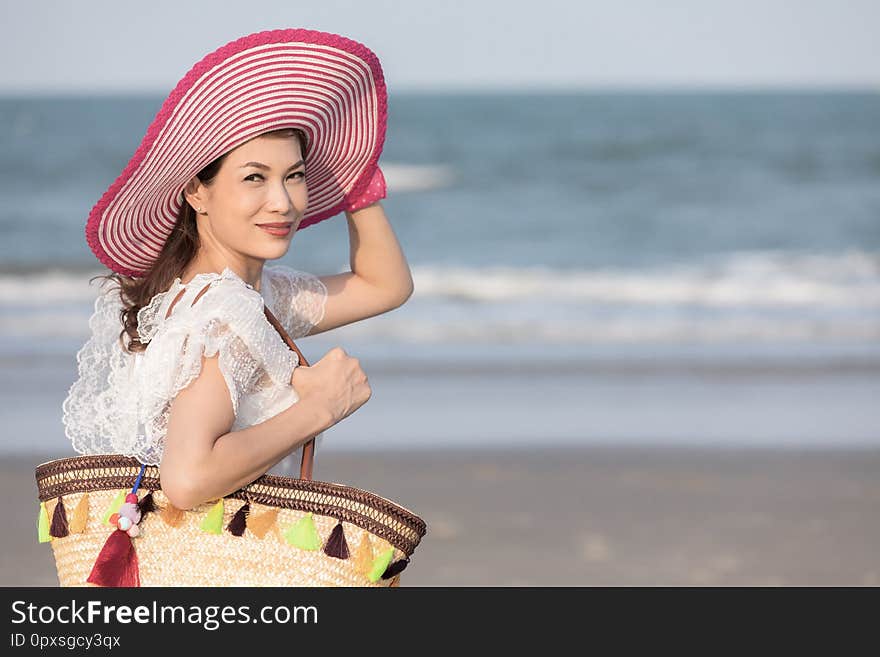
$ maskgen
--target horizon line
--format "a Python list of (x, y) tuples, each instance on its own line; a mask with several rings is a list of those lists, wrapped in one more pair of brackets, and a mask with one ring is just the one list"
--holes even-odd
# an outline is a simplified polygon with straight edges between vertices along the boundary
[[(477, 95), (514, 94), (549, 94), (558, 93), (579, 94), (602, 93), (819, 93), (827, 92), (842, 93), (880, 93), (880, 82), (855, 84), (839, 83), (761, 83), (739, 84), (613, 84), (501, 85), (476, 84), (472, 85), (441, 85), (423, 86), (399, 84), (388, 94), (411, 95), (472, 94)], [(167, 96), (173, 89), (117, 88), (14, 88), (0, 88), (0, 99), (35, 98), (117, 97), (122, 98), (148, 97), (152, 98)]]

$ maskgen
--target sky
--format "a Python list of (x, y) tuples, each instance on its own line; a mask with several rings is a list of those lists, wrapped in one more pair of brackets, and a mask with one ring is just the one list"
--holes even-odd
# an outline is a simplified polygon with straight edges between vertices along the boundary
[(850, 88), (880, 90), (879, 3), (873, 0), (668, 0), (575, 1), (571, 0), (471, 0), (465, 1), (383, 0), (312, 0), (167, 1), (45, 0), (38, 2), (3, 1), (0, 22), (0, 94), (39, 93), (167, 93), (198, 59), (233, 39), (259, 30), (300, 27), (338, 33), (364, 43), (379, 56), (390, 90), (402, 91), (651, 88)]

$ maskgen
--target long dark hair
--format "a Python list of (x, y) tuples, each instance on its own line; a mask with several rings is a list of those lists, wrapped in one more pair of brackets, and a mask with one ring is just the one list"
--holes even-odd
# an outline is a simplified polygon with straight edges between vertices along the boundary
[[(197, 253), (200, 244), (195, 211), (184, 198), (177, 220), (158, 257), (146, 274), (140, 278), (129, 277), (114, 272), (93, 277), (90, 282), (100, 278), (117, 283), (123, 307), (120, 313), (122, 328), (119, 338), (124, 348), (131, 353), (145, 351), (148, 342), (142, 343), (137, 332), (137, 314), (155, 295), (168, 290), (175, 279), (182, 274)], [(285, 128), (258, 135), (282, 138), (297, 137), (304, 158), (308, 139), (302, 130), (295, 128)], [(206, 187), (212, 183), (228, 153), (212, 161), (195, 175)], [(124, 338), (127, 334), (129, 339), (127, 345)]]

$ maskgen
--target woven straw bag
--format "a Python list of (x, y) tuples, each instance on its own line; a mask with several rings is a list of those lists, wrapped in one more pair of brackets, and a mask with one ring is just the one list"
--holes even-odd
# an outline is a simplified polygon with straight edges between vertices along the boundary
[[(172, 506), (160, 488), (159, 467), (140, 464), (137, 459), (116, 454), (77, 456), (40, 463), (35, 472), (39, 499), (38, 540), (52, 545), (60, 586), (395, 586), (426, 530), (426, 523), (411, 511), (371, 492), (337, 483), (313, 481), (314, 436), (303, 446), (300, 479), (266, 474), (223, 498), (183, 511)], [(265, 315), (305, 366), (309, 364), (269, 309), (264, 306)]]

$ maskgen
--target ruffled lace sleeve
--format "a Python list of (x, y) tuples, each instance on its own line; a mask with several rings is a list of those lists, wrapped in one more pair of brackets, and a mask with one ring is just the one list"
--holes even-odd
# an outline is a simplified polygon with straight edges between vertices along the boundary
[(65, 429), (75, 448), (82, 453), (120, 453), (137, 457), (142, 463), (157, 464), (161, 461), (171, 401), (201, 373), (202, 357), (218, 356), (218, 364), (227, 386), (235, 416), (247, 418), (247, 425), (264, 420), (299, 399), (289, 382), (299, 359), (265, 318), (261, 295), (232, 274), (213, 278), (209, 288), (193, 306), (192, 299), (205, 285), (193, 285), (174, 308), (168, 320), (160, 321), (150, 314), (164, 313), (164, 303), (152, 303), (138, 315), (151, 339), (143, 354), (128, 354), (112, 337), (120, 331), (118, 294), (101, 296), (96, 303), (96, 311), (91, 323), (93, 334), (78, 356), (80, 378), (74, 383), (64, 404)]
[(278, 313), (278, 319), (293, 339), (305, 337), (313, 327), (323, 320), (328, 293), (326, 286), (317, 276), (308, 272), (293, 269), (283, 265), (266, 266), (271, 293), (269, 296), (271, 308)]
[(132, 395), (119, 395), (122, 391), (133, 384), (133, 375), (136, 370), (136, 359), (124, 350), (120, 338), (122, 329), (121, 314), (123, 307), (118, 286), (106, 283), (94, 303), (94, 310), (89, 320), (90, 337), (77, 354), (78, 377), (71, 386), (62, 406), (62, 416), (65, 432), (76, 451), (83, 454), (122, 453), (129, 455), (134, 442), (127, 437), (136, 431), (136, 401)]

